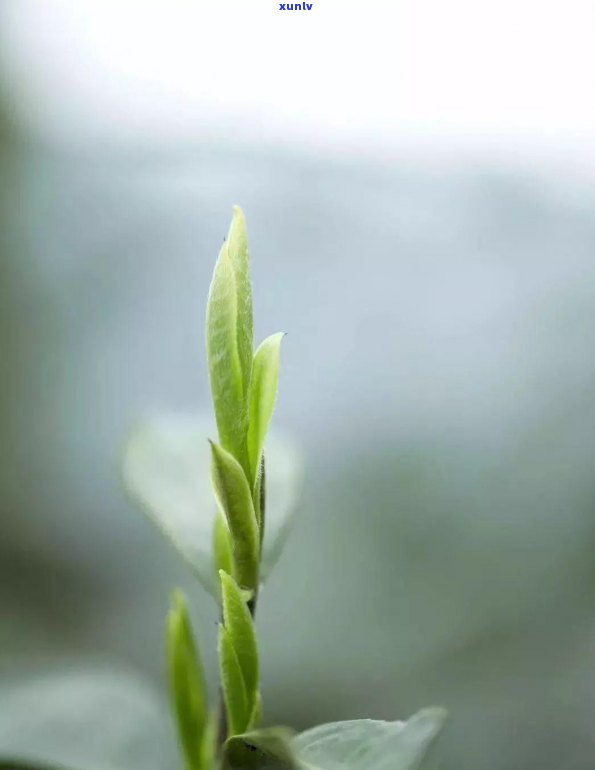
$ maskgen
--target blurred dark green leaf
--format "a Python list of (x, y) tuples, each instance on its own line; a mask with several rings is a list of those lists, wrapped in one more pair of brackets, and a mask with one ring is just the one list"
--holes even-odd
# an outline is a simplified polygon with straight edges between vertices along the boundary
[(0, 694), (0, 756), (10, 763), (75, 770), (160, 770), (175, 767), (177, 753), (170, 719), (166, 705), (148, 683), (127, 671), (107, 670), (97, 667), (50, 671), (15, 685), (4, 685)]

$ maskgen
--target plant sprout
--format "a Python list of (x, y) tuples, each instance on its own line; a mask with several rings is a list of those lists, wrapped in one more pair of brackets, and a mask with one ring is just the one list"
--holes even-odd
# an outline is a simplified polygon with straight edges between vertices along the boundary
[[(129, 494), (159, 527), (190, 567), (198, 581), (216, 600), (221, 611), (217, 642), (220, 688), (214, 698), (207, 693), (197, 638), (193, 630), (186, 596), (177, 588), (173, 593), (167, 621), (167, 653), (171, 709), (186, 770), (340, 770), (419, 770), (446, 716), (440, 708), (424, 709), (406, 721), (354, 720), (323, 725), (296, 735), (287, 727), (263, 727), (259, 653), (254, 621), (261, 586), (268, 577), (285, 541), (301, 473), (299, 454), (289, 441), (268, 433), (277, 395), (283, 334), (271, 334), (254, 351), (253, 336), (253, 310), (247, 230), (242, 209), (235, 207), (229, 232), (216, 262), (207, 302), (206, 347), (215, 424), (198, 416), (158, 416), (139, 423), (129, 437), (123, 463), (123, 481)], [(0, 752), (12, 751), (0, 766), (56, 765), (66, 770), (85, 770), (97, 766), (133, 770), (122, 762), (110, 763), (78, 760), (83, 754), (50, 741), (47, 758), (9, 739), (4, 747), (0, 723)], [(135, 756), (134, 770), (148, 763)], [(77, 733), (69, 724), (69, 736)]]
[(186, 602), (179, 590), (175, 595), (169, 618), (169, 652), (172, 698), (182, 750), (188, 770), (253, 767), (304, 768), (324, 770), (341, 767), (360, 770), (410, 770), (418, 766), (441, 725), (444, 713), (437, 708), (423, 711), (405, 723), (362, 720), (326, 725), (295, 737), (285, 728), (261, 728), (262, 703), (259, 685), (259, 658), (254, 621), (261, 578), (267, 519), (268, 456), (265, 446), (277, 396), (283, 334), (277, 333), (264, 340), (254, 353), (253, 338), (253, 311), (247, 231), (243, 212), (236, 206), (228, 235), (216, 263), (208, 298), (206, 320), (206, 349), (218, 438), (210, 441), (213, 491), (217, 509), (213, 521), (213, 561), (219, 580), (218, 600), (221, 606), (218, 646), (222, 708), (209, 710), (200, 660), (191, 629)]

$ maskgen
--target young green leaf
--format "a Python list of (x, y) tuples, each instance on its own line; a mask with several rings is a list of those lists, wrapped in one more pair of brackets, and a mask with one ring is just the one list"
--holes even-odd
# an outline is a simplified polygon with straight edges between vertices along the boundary
[(221, 510), (218, 510), (215, 518), (213, 530), (213, 547), (215, 560), (215, 564), (217, 571), (223, 570), (229, 574), (233, 574), (234, 571), (231, 535), (225, 516)]
[(254, 356), (249, 395), (249, 410), (248, 451), (251, 474), (251, 481), (253, 489), (259, 472), (263, 448), (276, 401), (279, 377), (281, 340), (285, 337), (283, 333), (277, 333), (264, 340), (257, 350)]
[(257, 691), (256, 696), (249, 723), (251, 729), (255, 729), (259, 727), (261, 723), (263, 714), (262, 699), (260, 691)]
[(259, 535), (250, 487), (242, 468), (236, 459), (224, 449), (211, 441), (212, 453), (212, 471), (213, 485), (218, 504), (226, 517), (231, 535), (233, 554), (234, 576), (241, 587), (250, 590), (256, 590), (258, 586), (260, 551)]
[(242, 673), (246, 690), (248, 710), (252, 715), (256, 702), (259, 678), (259, 667), (258, 652), (253, 620), (246, 603), (236, 582), (230, 575), (221, 570), (220, 575), (222, 590), (223, 622), (228, 634), (229, 639), (235, 650)]
[(272, 727), (230, 737), (224, 745), (223, 754), (224, 758), (223, 770), (282, 770), (297, 770), (302, 767), (295, 758), (291, 743), (292, 733), (288, 728), (278, 727)]
[(260, 469), (256, 476), (253, 488), (253, 499), (260, 538), (260, 544), (262, 548), (266, 526), (266, 477), (264, 454), (263, 453), (260, 465)]
[(252, 300), (246, 230), (244, 218), (240, 209), (236, 207), (227, 240), (223, 245), (216, 263), (208, 297), (206, 327), (206, 345), (211, 387), (220, 442), (225, 449), (234, 455), (248, 474), (249, 466), (247, 454), (248, 404), (248, 391), (251, 375), (253, 348)]
[(242, 733), (247, 729), (251, 715), (249, 710), (246, 689), (240, 664), (228, 631), (223, 624), (219, 626), (219, 643), (218, 648), (221, 683), (227, 718), (228, 732), (230, 736)]
[(175, 591), (172, 598), (172, 605), (168, 617), (167, 631), (169, 668), (171, 694), (179, 736), (188, 770), (211, 770), (203, 764), (203, 743), (208, 722), (208, 711), (203, 673), (199, 656), (196, 649), (185, 599), (181, 591)]
[(242, 462), (246, 459), (245, 439), (248, 419), (246, 404), (244, 376), (239, 354), (237, 335), (237, 321), (238, 317), (236, 283), (233, 266), (229, 255), (227, 241), (222, 246), (215, 268), (208, 298), (206, 327), (207, 331), (206, 346), (212, 395), (219, 436), (222, 445)]
[(217, 767), (216, 760), (218, 749), (219, 715), (215, 709), (209, 715), (201, 743), (200, 754), (201, 767), (205, 770), (213, 770)]
[(349, 770), (417, 770), (441, 728), (445, 718), (445, 711), (434, 708), (420, 711), (406, 722), (386, 722), (370, 720), (361, 720), (333, 723), (316, 727), (301, 734), (294, 741), (294, 748), (300, 762), (311, 770), (334, 770), (339, 767)]
[(250, 381), (253, 355), (253, 310), (248, 241), (246, 224), (244, 214), (239, 206), (234, 206), (232, 219), (227, 240), (229, 257), (233, 267), (236, 287), (237, 307), (237, 345), (244, 386), (244, 392), (246, 395)]

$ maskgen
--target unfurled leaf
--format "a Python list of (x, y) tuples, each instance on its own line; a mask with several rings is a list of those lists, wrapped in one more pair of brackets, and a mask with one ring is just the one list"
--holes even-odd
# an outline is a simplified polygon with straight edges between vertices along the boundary
[(169, 614), (167, 639), (170, 683), (172, 700), (180, 740), (188, 770), (211, 770), (203, 762), (203, 743), (207, 735), (208, 709), (205, 684), (201, 662), (193, 637), (190, 620), (184, 596), (180, 591), (176, 591), (173, 596), (172, 607)]
[(260, 555), (260, 541), (251, 492), (246, 476), (240, 464), (231, 454), (212, 441), (212, 475), (214, 492), (220, 509), (225, 515), (231, 535), (233, 558), (234, 576), (241, 587), (251, 590), (257, 590)]
[(326, 724), (307, 731), (295, 738), (293, 745), (300, 763), (309, 770), (418, 770), (425, 755), (441, 728), (445, 718), (445, 711), (433, 708), (421, 711), (406, 722), (386, 722), (371, 720), (358, 720)]
[(14, 684), (4, 681), (0, 696), (0, 757), (14, 765), (71, 770), (162, 770), (176, 765), (176, 745), (166, 703), (148, 682), (129, 671), (81, 660), (71, 659), (69, 666), (44, 672)]
[(292, 733), (288, 728), (274, 727), (254, 731), (229, 738), (224, 745), (224, 755), (223, 770), (250, 770), (299, 770), (302, 766), (298, 765), (291, 745)]
[(203, 415), (161, 414), (141, 421), (132, 429), (126, 443), (122, 466), (123, 484), (129, 496), (173, 544), (186, 560), (207, 590), (216, 598), (219, 593), (219, 581), (213, 562), (212, 550), (213, 526), (216, 514), (216, 504), (213, 498), (211, 475), (211, 451), (206, 437), (213, 433), (213, 423)]
[(251, 716), (254, 712), (257, 697), (259, 677), (259, 667), (258, 652), (253, 620), (247, 605), (237, 584), (231, 576), (221, 570), (220, 574), (222, 589), (223, 622), (230, 642), (233, 646), (237, 656), (244, 681), (247, 700), (247, 707)]
[(264, 523), (264, 535), (260, 573), (261, 582), (265, 583), (276, 564), (288, 537), (301, 490), (303, 473), (303, 458), (295, 445), (271, 432), (267, 440), (266, 459), (266, 519)]
[(220, 624), (218, 651), (221, 683), (227, 718), (228, 730), (229, 735), (239, 734), (245, 731), (248, 727), (251, 715), (249, 710), (246, 689), (240, 664), (228, 631), (224, 626)]
[[(203, 414), (162, 414), (140, 422), (130, 434), (123, 461), (123, 481), (129, 495), (171, 541), (191, 566), (209, 592), (215, 597), (219, 597), (219, 580), (212, 553), (213, 533), (216, 511), (211, 482), (211, 453), (206, 437), (214, 433), (214, 423)], [(287, 536), (302, 477), (302, 458), (295, 446), (272, 430), (267, 441), (266, 458), (266, 499), (267, 509), (260, 575), (261, 580), (265, 580), (277, 559)]]
[(248, 475), (249, 463), (247, 454), (248, 396), (253, 353), (252, 330), (252, 302), (247, 241), (244, 217), (240, 209), (236, 207), (227, 240), (223, 245), (216, 263), (208, 297), (206, 327), (206, 344), (211, 388), (219, 437), (222, 446), (235, 457)]
[(251, 473), (251, 481), (253, 488), (259, 472), (262, 453), (266, 437), (276, 401), (279, 378), (280, 358), (280, 348), (284, 333), (277, 333), (264, 340), (257, 350), (254, 356), (249, 394), (249, 410), (248, 451)]

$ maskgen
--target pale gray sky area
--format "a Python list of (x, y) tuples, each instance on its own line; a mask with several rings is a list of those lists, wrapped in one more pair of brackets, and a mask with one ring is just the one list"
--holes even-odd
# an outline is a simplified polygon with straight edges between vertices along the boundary
[(292, 144), (317, 151), (382, 154), (418, 148), (423, 152), (451, 149), (559, 159), (581, 170), (595, 169), (595, 111), (591, 94), (595, 57), (592, 35), (595, 24), (595, 4), (590, 0), (501, 0), (497, 4), (465, 0), (314, 0), (311, 12), (282, 12), (272, 0), (4, 0), (1, 53), (8, 73), (8, 89), (16, 81), (30, 97), (13, 105), (18, 115), (53, 138), (86, 142), (114, 137), (172, 141), (197, 137)]

